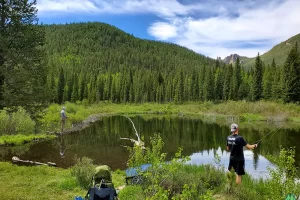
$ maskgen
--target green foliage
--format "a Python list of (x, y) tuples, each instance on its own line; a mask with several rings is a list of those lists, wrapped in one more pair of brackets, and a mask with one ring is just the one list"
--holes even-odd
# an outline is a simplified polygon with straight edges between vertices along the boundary
[(287, 102), (295, 102), (300, 101), (300, 54), (298, 50), (297, 43), (296, 44), (293, 48), (289, 54), (284, 66), (284, 101)]
[(143, 192), (147, 199), (168, 199), (173, 197), (173, 199), (193, 199), (196, 197), (201, 196), (205, 199), (209, 199), (210, 194), (209, 189), (217, 190), (224, 184), (224, 176), (222, 170), (218, 170), (211, 166), (204, 166), (188, 165), (184, 164), (190, 158), (181, 156), (181, 148), (170, 161), (166, 162), (166, 154), (161, 152), (164, 144), (159, 135), (155, 134), (151, 139), (151, 143), (150, 147), (144, 150), (137, 146), (130, 150), (131, 154), (129, 161), (128, 160), (129, 166), (139, 168), (143, 164), (147, 163), (152, 165), (145, 171), (140, 173), (143, 177)]
[(269, 159), (273, 162), (277, 164), (277, 168), (274, 169), (270, 168), (268, 169), (271, 177), (270, 181), (268, 181), (267, 188), (270, 193), (269, 196), (270, 199), (283, 199), (290, 193), (295, 195), (299, 197), (300, 195), (300, 185), (298, 181), (296, 180), (297, 176), (297, 169), (295, 166), (295, 150), (294, 148), (286, 149), (281, 148), (280, 152), (279, 157), (270, 156)]
[(6, 109), (0, 111), (0, 135), (3, 134), (9, 135), (20, 134), (26, 135), (27, 134), (33, 134), (35, 131), (35, 122), (31, 119), (30, 115), (22, 108), (20, 106), (16, 112), (9, 113)]
[[(47, 88), (52, 88), (53, 85), (60, 93), (52, 95), (61, 95), (62, 87), (64, 91), (64, 101), (76, 102), (78, 100), (86, 99), (91, 103), (102, 101), (110, 101), (115, 103), (124, 102), (138, 103), (145, 102), (167, 102), (171, 101), (179, 103), (193, 99), (197, 100), (198, 95), (197, 91), (198, 83), (194, 82), (200, 68), (204, 66), (214, 65), (214, 60), (198, 54), (185, 48), (172, 44), (138, 39), (110, 25), (101, 23), (79, 23), (81, 24), (58, 25), (42, 26), (46, 31), (46, 48), (48, 59), (49, 72), (47, 79)], [(64, 79), (64, 86), (61, 85), (62, 72)], [(186, 65), (189, 67), (189, 71), (185, 70)], [(168, 91), (166, 94), (162, 91)]]
[(28, 135), (21, 135), (17, 134), (19, 135), (4, 135), (0, 136), (0, 145), (22, 145), (26, 143), (28, 143), (32, 141), (37, 140), (52, 139), (56, 137), (53, 135), (40, 134)]
[(263, 71), (262, 62), (260, 58), (260, 55), (258, 54), (255, 61), (255, 65), (253, 77), (252, 92), (252, 99), (255, 101), (260, 100), (262, 98), (263, 86), (262, 81), (263, 75)]
[(233, 90), (232, 88), (233, 92), (233, 100), (237, 100), (239, 97), (239, 90), (243, 80), (242, 79), (240, 60), (241, 59), (237, 58), (233, 72)]
[(37, 25), (38, 21), (37, 16), (36, 0), (30, 1), (17, 0), (11, 1), (3, 0), (0, 4), (1, 19), (0, 26), (0, 65), (1, 69), (0, 82), (0, 93), (4, 99), (0, 99), (1, 104), (0, 108), (4, 107), (21, 106), (28, 108), (38, 106), (41, 102), (43, 104), (46, 96), (44, 87), (46, 82), (46, 64), (42, 46), (44, 43), (45, 37), (45, 33), (43, 29)]
[[(257, 199), (268, 199), (273, 200), (284, 199), (289, 194), (293, 194), (298, 198), (300, 195), (300, 183), (296, 180), (298, 177), (297, 173), (297, 169), (295, 166), (295, 159), (294, 161), (295, 153), (295, 148), (285, 149), (281, 148), (280, 153), (278, 157), (273, 156), (269, 156), (270, 160), (276, 164), (276, 168), (270, 168), (268, 169), (270, 177), (265, 180), (261, 179), (257, 181), (246, 174), (243, 178), (242, 184), (240, 185), (233, 184), (233, 186), (229, 194), (231, 198), (236, 199), (242, 199), (246, 200)], [(232, 177), (232, 182), (233, 182), (235, 177)]]
[(85, 157), (76, 159), (76, 163), (71, 169), (71, 174), (76, 177), (77, 180), (81, 187), (88, 189), (91, 185), (92, 178), (95, 172), (95, 167), (93, 164), (93, 160), (89, 158)]
[[(63, 99), (65, 84), (64, 73), (62, 67), (59, 72), (58, 86), (57, 89), (57, 101), (60, 105), (63, 102), (64, 98)], [(66, 99), (69, 97), (65, 97)]]

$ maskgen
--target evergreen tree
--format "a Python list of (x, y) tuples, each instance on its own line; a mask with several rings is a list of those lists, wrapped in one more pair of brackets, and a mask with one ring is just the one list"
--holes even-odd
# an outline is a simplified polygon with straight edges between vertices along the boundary
[(261, 61), (259, 53), (258, 54), (255, 61), (255, 65), (254, 72), (253, 76), (252, 95), (254, 101), (260, 100), (262, 97), (263, 88), (262, 81), (263, 72), (262, 65), (262, 61)]
[(225, 101), (230, 99), (231, 98), (230, 94), (231, 96), (232, 86), (232, 76), (233, 72), (232, 65), (231, 63), (230, 65), (226, 66), (225, 73), (225, 77), (223, 85), (223, 100), (225, 100)]
[(29, 1), (19, 0), (1, 0), (0, 3), (0, 104), (0, 108), (4, 106), (23, 106), (29, 108), (35, 106), (39, 103), (44, 102), (47, 96), (45, 92), (46, 76), (47, 75), (45, 66), (43, 50), (41, 47), (44, 43), (45, 36), (44, 29), (37, 26), (38, 21), (37, 17), (36, 0)]
[(206, 70), (206, 74), (204, 84), (204, 100), (206, 101), (210, 101), (214, 99), (214, 79), (212, 69), (208, 68)]
[(219, 101), (220, 100), (222, 99), (223, 95), (223, 82), (224, 76), (223, 71), (225, 71), (220, 69), (222, 68), (217, 68), (215, 74), (215, 90), (214, 88), (215, 92), (215, 100)]
[(233, 94), (232, 97), (233, 95), (233, 100), (238, 100), (238, 93), (240, 86), (242, 83), (241, 67), (239, 57), (238, 57), (236, 61), (233, 74), (234, 74), (233, 77), (233, 81), (232, 86), (233, 86), (232, 90)]
[(64, 72), (62, 68), (61, 68), (59, 72), (58, 88), (57, 93), (57, 103), (61, 104), (63, 103), (63, 99), (65, 87), (65, 83)]
[(78, 84), (78, 80), (77, 75), (74, 75), (73, 82), (73, 87), (71, 95), (71, 101), (73, 102), (77, 102), (75, 101), (79, 100), (79, 96), (78, 89), (79, 89)]
[(300, 100), (300, 56), (298, 51), (298, 47), (297, 42), (290, 52), (284, 65), (284, 101), (287, 102), (296, 102)]
[(263, 75), (263, 95), (264, 99), (271, 99), (272, 95), (272, 77), (273, 79), (270, 69), (269, 69), (265, 70), (265, 71)]

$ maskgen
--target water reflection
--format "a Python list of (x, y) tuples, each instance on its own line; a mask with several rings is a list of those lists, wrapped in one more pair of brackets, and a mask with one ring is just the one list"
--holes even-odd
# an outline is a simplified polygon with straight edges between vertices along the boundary
[[(85, 156), (93, 159), (95, 164), (107, 164), (113, 169), (127, 169), (126, 165), (128, 157), (128, 153), (127, 149), (121, 146), (128, 146), (133, 145), (128, 141), (120, 140), (120, 137), (135, 138), (134, 131), (130, 121), (124, 117), (120, 116), (111, 116), (103, 118), (96, 123), (92, 124), (90, 127), (79, 132), (61, 136), (53, 140), (28, 145), (19, 147), (0, 147), (0, 159), (10, 161), (13, 156), (17, 156), (21, 159), (43, 162), (54, 162), (60, 167), (67, 168), (73, 165), (75, 156), (79, 158)], [(226, 139), (230, 132), (229, 127), (230, 123), (222, 125), (202, 121), (198, 119), (192, 119), (176, 117), (158, 116), (150, 116), (146, 115), (142, 116), (131, 117), (138, 131), (145, 140), (145, 145), (149, 146), (151, 137), (156, 133), (160, 133), (165, 145), (163, 151), (168, 153), (168, 158), (172, 157), (179, 147), (183, 147), (183, 155), (192, 157), (191, 162), (198, 164), (209, 163), (215, 162), (213, 156), (217, 151), (220, 155), (223, 162), (227, 168), (229, 156), (225, 151), (226, 145)], [(280, 129), (277, 133), (261, 141), (259, 147), (253, 151), (245, 151), (246, 165), (247, 172), (257, 176), (265, 174), (267, 166), (273, 166), (265, 157), (269, 154), (276, 156), (280, 150), (279, 146), (287, 147), (300, 145), (300, 137), (299, 130), (295, 129)], [(276, 127), (270, 124), (262, 123), (253, 123), (249, 124), (240, 124), (240, 134), (244, 137), (247, 142), (251, 143), (262, 138)], [(300, 167), (300, 153), (296, 152), (296, 164)]]
[(60, 140), (59, 138), (60, 142), (60, 152), (59, 153), (62, 159), (65, 158), (65, 152), (67, 148), (65, 143), (64, 136), (65, 135), (61, 135), (59, 136)]
[[(190, 156), (191, 160), (187, 163), (192, 164), (200, 165), (205, 164), (211, 164), (217, 167), (220, 167), (224, 169), (224, 171), (227, 171), (229, 160), (230, 153), (226, 151), (221, 151), (223, 150), (219, 147), (216, 152), (214, 149), (207, 150), (200, 152), (194, 153)], [(245, 162), (245, 171), (252, 176), (256, 178), (269, 178), (268, 167), (275, 169), (275, 165), (274, 165), (268, 160), (265, 157), (254, 152), (249, 150), (245, 150), (244, 152)], [(220, 159), (221, 160), (217, 161), (216, 162), (215, 155), (217, 153)]]

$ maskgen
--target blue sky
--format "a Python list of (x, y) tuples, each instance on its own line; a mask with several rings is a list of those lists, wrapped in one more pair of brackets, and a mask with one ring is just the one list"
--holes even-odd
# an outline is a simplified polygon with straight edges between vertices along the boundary
[(38, 14), (41, 23), (45, 23), (50, 24), (93, 21), (104, 22), (115, 26), (139, 38), (172, 42), (191, 49), (198, 53), (214, 58), (218, 56), (223, 58), (234, 53), (245, 56), (252, 57), (256, 56), (259, 51), (262, 54), (269, 50), (275, 45), (299, 33), (300, 33), (300, 0), (38, 0), (37, 6), (39, 10)]

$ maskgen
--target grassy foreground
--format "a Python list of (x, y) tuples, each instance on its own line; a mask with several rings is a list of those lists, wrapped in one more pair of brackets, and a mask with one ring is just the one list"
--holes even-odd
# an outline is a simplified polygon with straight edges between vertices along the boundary
[[(149, 148), (144, 156), (153, 166), (142, 175), (147, 181), (141, 185), (134, 185), (126, 186), (119, 194), (120, 200), (140, 200), (144, 199), (153, 200), (177, 200), (188, 199), (211, 200), (238, 200), (267, 199), (284, 199), (289, 194), (293, 194), (298, 197), (300, 196), (300, 184), (294, 181), (297, 176), (294, 162), (295, 150), (289, 150), (281, 149), (279, 157), (270, 157), (271, 160), (277, 164), (278, 168), (269, 170), (270, 179), (266, 180), (255, 180), (248, 175), (244, 175), (242, 185), (235, 185), (235, 173), (225, 173), (221, 166), (216, 168), (210, 165), (186, 165), (176, 158), (168, 163), (164, 162), (165, 156), (160, 150), (162, 146), (156, 144), (162, 144), (160, 140), (157, 143), (153, 140), (153, 147)], [(40, 199), (55, 200), (59, 199), (63, 200), (74, 199), (75, 196), (85, 196), (88, 187), (83, 186), (85, 177), (90, 177), (94, 170), (89, 171), (89, 168), (94, 169), (90, 159), (82, 159), (81, 163), (77, 162), (75, 166), (69, 169), (63, 169), (45, 166), (34, 166), (30, 167), (18, 166), (5, 162), (0, 162), (0, 199), (12, 200), (17, 199), (23, 200)], [(124, 172), (118, 170), (112, 173), (112, 178), (115, 188), (125, 185), (125, 177)], [(141, 154), (135, 149), (135, 161), (139, 160)]]
[[(34, 166), (30, 167), (22, 166), (17, 166), (10, 163), (4, 162), (0, 162), (0, 175), (1, 179), (0, 184), (0, 199), (13, 200), (17, 199), (20, 200), (34, 200), (38, 199), (57, 200), (68, 200), (74, 199), (75, 196), (85, 196), (87, 191), (81, 188), (77, 182), (75, 177), (71, 176), (71, 169), (63, 169), (44, 166)], [(113, 180), (116, 187), (124, 184), (124, 176), (118, 173), (113, 173)]]
[[(68, 119), (66, 127), (70, 127), (75, 124), (83, 121), (92, 115), (107, 114), (153, 114), (176, 115), (184, 116), (185, 115), (195, 115), (202, 118), (225, 119), (234, 117), (241, 121), (285, 121), (300, 122), (300, 106), (296, 104), (287, 104), (272, 102), (267, 102), (263, 101), (259, 102), (231, 101), (217, 104), (210, 102), (194, 102), (178, 105), (169, 103), (169, 104), (146, 103), (142, 104), (117, 104), (101, 102), (97, 104), (89, 105), (83, 102), (73, 103), (66, 103)], [(59, 113), (62, 107), (57, 104), (52, 104), (45, 112), (41, 122), (46, 129), (59, 131), (59, 122), (60, 124)]]

